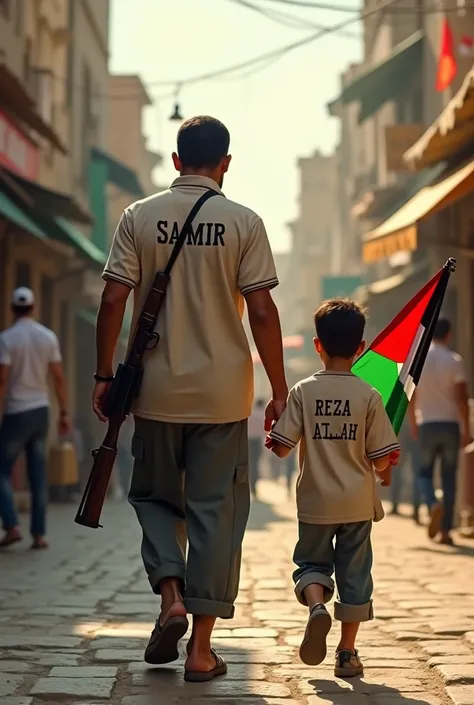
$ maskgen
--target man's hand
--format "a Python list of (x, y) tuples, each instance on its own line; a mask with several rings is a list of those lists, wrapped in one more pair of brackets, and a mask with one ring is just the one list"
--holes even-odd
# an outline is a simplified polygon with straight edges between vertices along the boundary
[(71, 425), (69, 417), (66, 411), (60, 413), (58, 421), (58, 434), (60, 437), (69, 435), (71, 431)]
[(109, 382), (96, 382), (93, 393), (92, 398), (92, 402), (93, 410), (99, 420), (105, 423), (108, 420), (103, 411), (103, 403), (106, 393), (107, 393), (111, 383)]
[(278, 399), (272, 398), (268, 403), (265, 410), (265, 423), (264, 428), (266, 432), (271, 431), (274, 423), (276, 423), (282, 414), (286, 406), (287, 401), (285, 397), (285, 399)]

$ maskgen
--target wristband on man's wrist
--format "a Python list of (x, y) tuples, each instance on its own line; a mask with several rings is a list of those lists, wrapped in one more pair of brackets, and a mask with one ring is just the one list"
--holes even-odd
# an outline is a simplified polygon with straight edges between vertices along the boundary
[(113, 375), (109, 376), (103, 376), (96, 373), (94, 373), (94, 378), (96, 382), (111, 382), (114, 380), (114, 376)]

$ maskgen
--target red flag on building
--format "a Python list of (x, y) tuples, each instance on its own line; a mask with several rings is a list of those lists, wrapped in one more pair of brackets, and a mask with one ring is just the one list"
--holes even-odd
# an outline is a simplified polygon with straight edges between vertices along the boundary
[(447, 19), (445, 18), (443, 22), (441, 41), (441, 47), (438, 65), (436, 84), (436, 90), (442, 92), (449, 86), (455, 77), (457, 72), (457, 65), (454, 50), (453, 34)]

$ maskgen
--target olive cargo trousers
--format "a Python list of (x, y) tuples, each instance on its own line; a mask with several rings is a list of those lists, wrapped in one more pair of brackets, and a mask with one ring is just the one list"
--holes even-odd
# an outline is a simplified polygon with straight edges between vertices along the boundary
[[(189, 614), (214, 616), (226, 619), (232, 618), (239, 585), (242, 542), (249, 514), (250, 502), (248, 463), (247, 420), (223, 424), (189, 424), (167, 423), (135, 417), (135, 432), (132, 443), (134, 466), (129, 501), (134, 508), (143, 532), (142, 557), (152, 589), (158, 595), (160, 580), (169, 577), (176, 577), (182, 581), (186, 607)], [(188, 542), (188, 553), (186, 558), (186, 537)]]

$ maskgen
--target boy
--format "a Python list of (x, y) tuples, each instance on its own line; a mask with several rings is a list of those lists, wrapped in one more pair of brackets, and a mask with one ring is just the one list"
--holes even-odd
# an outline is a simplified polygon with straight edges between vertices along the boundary
[(300, 657), (307, 665), (319, 665), (327, 655), (326, 639), (331, 627), (331, 618), (324, 604), (333, 597), (334, 583), (331, 577), (334, 571), (340, 600), (335, 603), (335, 618), (342, 622), (341, 637), (336, 652), (335, 675), (341, 677), (361, 675), (364, 670), (354, 643), (360, 624), (373, 618), (371, 569), (372, 565), (371, 531), (372, 521), (383, 519), (383, 509), (377, 495), (375, 474), (381, 477), (383, 485), (390, 485), (391, 464), (396, 461), (399, 445), (378, 392), (351, 372), (353, 362), (364, 350), (365, 315), (355, 302), (334, 298), (322, 304), (314, 315), (316, 331), (315, 345), (325, 369), (296, 384), (290, 392), (286, 409), (269, 434), (266, 444), (278, 457), (285, 457), (300, 440), (300, 471), (297, 487), (297, 505), (299, 524), (299, 540), (295, 548), (294, 561), (298, 567), (294, 574), (295, 592), (299, 602), (309, 607), (309, 619), (300, 649)]

